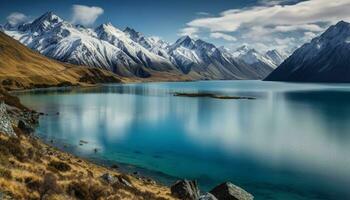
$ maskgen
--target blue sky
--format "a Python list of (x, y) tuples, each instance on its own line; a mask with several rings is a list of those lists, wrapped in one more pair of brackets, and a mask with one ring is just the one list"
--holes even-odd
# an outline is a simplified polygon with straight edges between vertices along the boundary
[(257, 1), (253, 0), (177, 0), (179, 1), (171, 0), (118, 0), (113, 1), (101, 0), (87, 0), (81, 1), (67, 0), (59, 1), (25, 0), (1, 0), (0, 16), (1, 24), (6, 23), (6, 17), (13, 12), (19, 12), (34, 18), (42, 14), (47, 11), (52, 11), (66, 20), (70, 20), (72, 16), (72, 5), (76, 4), (99, 7), (104, 10), (103, 14), (98, 17), (96, 21), (92, 26), (102, 23), (109, 22), (122, 29), (129, 26), (142, 32), (147, 35), (155, 35), (160, 36), (167, 40), (173, 41), (178, 38), (177, 31), (184, 27), (187, 22), (201, 16), (204, 13), (218, 13), (229, 8), (240, 8), (246, 6), (254, 5)]
[(195, 38), (200, 38), (218, 45), (224, 45), (230, 48), (235, 48), (245, 44), (263, 51), (275, 48), (284, 52), (289, 52), (305, 42), (318, 35), (330, 25), (340, 20), (349, 20), (350, 0), (309, 0), (305, 1), (297, 0), (175, 0), (129, 0), (125, 1), (117, 0), (112, 1), (102, 0), (81, 0), (77, 1), (69, 0), (54, 1), (32, 0), (0, 0), (0, 24), (4, 24), (9, 18), (13, 21), (34, 19), (47, 11), (52, 11), (66, 20), (76, 23), (84, 23), (88, 26), (94, 27), (102, 23), (109, 22), (123, 30), (127, 25), (143, 33), (147, 36), (158, 36), (172, 43), (182, 35), (189, 35)]

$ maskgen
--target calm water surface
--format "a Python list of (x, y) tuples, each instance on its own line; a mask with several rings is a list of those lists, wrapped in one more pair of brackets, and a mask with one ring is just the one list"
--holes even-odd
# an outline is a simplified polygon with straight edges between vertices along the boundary
[[(118, 163), (126, 169), (138, 171), (143, 175), (151, 176), (167, 185), (179, 178), (198, 179), (202, 190), (207, 190), (219, 183), (229, 180), (250, 192), (258, 199), (350, 199), (350, 85), (342, 84), (310, 84), (276, 83), (256, 81), (204, 81), (202, 82), (110, 85), (97, 88), (35, 91), (18, 94), (24, 104), (41, 112), (50, 114), (40, 118), (40, 125), (37, 130), (39, 135), (46, 140), (54, 140), (56, 146), (68, 145), (67, 150), (80, 156), (108, 163)], [(174, 97), (173, 92), (200, 92), (200, 91), (228, 95), (249, 96), (256, 97), (256, 100), (223, 100), (207, 98)], [(89, 144), (79, 145), (79, 140), (85, 140)], [(94, 153), (93, 148), (99, 148), (98, 153)]]

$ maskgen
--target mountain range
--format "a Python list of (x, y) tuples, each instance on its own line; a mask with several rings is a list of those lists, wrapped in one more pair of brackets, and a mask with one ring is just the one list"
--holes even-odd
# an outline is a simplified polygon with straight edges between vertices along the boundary
[(298, 49), (264, 80), (271, 81), (282, 81), (305, 82), (350, 82), (350, 24), (343, 21), (341, 21), (336, 24), (331, 26), (321, 35), (311, 40), (311, 42), (305, 44)]
[(37, 52), (30, 49), (12, 38), (1, 32), (0, 33), (0, 88), (3, 87), (10, 90), (15, 89), (28, 89), (41, 87), (60, 86), (83, 85), (89, 85), (97, 83), (121, 82), (122, 78), (115, 74), (109, 71), (97, 68), (91, 68), (82, 66), (78, 66), (67, 63), (63, 63), (46, 57)]
[(175, 43), (171, 44), (156, 37), (147, 37), (133, 29), (129, 27), (122, 31), (114, 26), (110, 23), (101, 24), (95, 28), (88, 28), (81, 25), (75, 25), (63, 19), (51, 12), (47, 12), (31, 22), (12, 26), (8, 23), (0, 28), (3, 32), (19, 41), (26, 46), (46, 56), (62, 62), (105, 69), (125, 77), (139, 77), (146, 78), (154, 75), (158, 73), (177, 74), (185, 75), (194, 79), (260, 79), (264, 78), (283, 61), (284, 57), (275, 50), (262, 54), (257, 51), (246, 46), (241, 47), (234, 51), (221, 47), (217, 47), (212, 44), (199, 39), (196, 40), (188, 36), (184, 36), (178, 39)]

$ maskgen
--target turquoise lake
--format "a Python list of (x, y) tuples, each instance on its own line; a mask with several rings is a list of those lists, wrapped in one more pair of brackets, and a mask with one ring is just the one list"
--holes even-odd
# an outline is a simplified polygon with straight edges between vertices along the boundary
[[(345, 200), (350, 198), (350, 84), (307, 84), (249, 81), (200, 81), (190, 82), (123, 84), (109, 85), (93, 88), (51, 89), (17, 93), (24, 105), (49, 115), (41, 116), (37, 134), (47, 142), (54, 140), (53, 145), (77, 155), (108, 165), (115, 163), (123, 170), (130, 172), (137, 171), (140, 176), (149, 176), (164, 184), (170, 184), (180, 178), (197, 179), (203, 192), (224, 181), (230, 181), (251, 193), (259, 200), (281, 199), (286, 200), (323, 199)], [(256, 100), (225, 100), (209, 98), (175, 97), (174, 92), (210, 92), (214, 94), (256, 97)], [(88, 144), (79, 145), (80, 140), (88, 141)], [(98, 152), (93, 152), (96, 147)]]

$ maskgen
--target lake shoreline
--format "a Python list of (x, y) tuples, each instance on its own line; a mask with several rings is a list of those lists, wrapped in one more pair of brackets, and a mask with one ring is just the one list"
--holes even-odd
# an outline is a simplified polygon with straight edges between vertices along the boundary
[[(108, 160), (98, 159), (100, 160), (92, 159), (88, 158), (77, 155), (72, 152), (66, 150), (55, 145), (55, 142), (47, 141), (43, 138), (41, 138), (37, 133), (34, 137), (37, 142), (50, 147), (52, 151), (59, 155), (62, 153), (64, 153), (90, 164), (96, 165), (106, 169), (107, 173), (111, 173), (115, 172), (132, 178), (142, 182), (151, 183), (155, 186), (152, 186), (160, 189), (158, 190), (154, 190), (157, 194), (161, 189), (161, 194), (171, 198), (165, 198), (170, 199), (175, 198), (170, 191), (171, 185), (178, 179), (175, 177), (171, 177), (172, 181), (166, 183), (159, 180), (161, 180), (158, 175), (152, 176), (148, 174), (153, 174), (162, 173), (153, 170), (149, 170), (145, 168), (141, 168), (136, 165), (133, 166), (141, 171), (145, 170), (146, 171), (151, 173), (144, 175), (142, 171), (140, 174), (139, 170), (131, 170), (124, 168), (127, 170), (122, 170), (122, 165), (128, 166), (132, 166), (132, 164), (113, 162), (107, 165), (103, 164)], [(11, 91), (8, 93), (12, 94), (35, 91), (46, 90), (50, 91), (51, 90), (69, 90), (79, 88), (83, 89), (86, 88), (95, 88), (102, 87), (106, 84), (95, 84), (97, 85), (85, 86), (77, 86), (59, 87), (37, 88), (32, 89), (18, 90)], [(48, 114), (42, 113), (36, 113), (44, 117)], [(199, 195), (200, 195), (198, 186), (195, 187)], [(178, 82), (189, 82), (187, 81), (175, 81)], [(121, 84), (130, 84), (128, 83), (118, 83)], [(85, 142), (80, 145), (87, 144)], [(167, 177), (169, 175), (163, 174)], [(58, 111), (56, 115), (59, 115)], [(99, 153), (96, 150), (95, 153)], [(132, 82), (135, 83), (140, 83), (138, 82)], [(114, 167), (118, 166), (117, 169)], [(60, 145), (64, 145), (63, 143)]]
[[(6, 163), (5, 169), (8, 168), (9, 177), (4, 177), (0, 176), (0, 190), (4, 196), (19, 198), (35, 198), (42, 195), (29, 188), (27, 183), (18, 183), (15, 179), (25, 179), (28, 173), (33, 174), (32, 177), (39, 181), (41, 176), (34, 173), (18, 169), (14, 175), (13, 169), (24, 164), (29, 165), (33, 165), (33, 169), (42, 165), (44, 171), (48, 170), (46, 174), (50, 173), (57, 174), (59, 185), (68, 190), (72, 184), (81, 184), (76, 182), (67, 185), (60, 182), (60, 177), (65, 177), (68, 172), (63, 171), (61, 172), (45, 167), (45, 163), (55, 161), (68, 164), (69, 168), (73, 168), (80, 171), (85, 171), (89, 169), (84, 176), (89, 177), (89, 171), (95, 171), (93, 176), (99, 179), (104, 174), (109, 174), (116, 177), (122, 176), (125, 177), (132, 186), (128, 187), (122, 186), (128, 195), (143, 197), (144, 195), (151, 196), (156, 199), (175, 199), (170, 193), (170, 188), (166, 186), (162, 185), (147, 177), (138, 177), (131, 174), (121, 173), (118, 169), (118, 165), (106, 166), (102, 165), (77, 156), (68, 152), (57, 149), (54, 145), (44, 141), (33, 133), (25, 133), (24, 130), (36, 131), (32, 129), (39, 123), (38, 119), (40, 114), (35, 111), (25, 107), (20, 103), (18, 98), (3, 90), (0, 90), (0, 94), (1, 100), (5, 102), (6, 107), (17, 110), (19, 117), (26, 113), (30, 113), (25, 120), (23, 119), (27, 129), (22, 130), (19, 128), (14, 126), (16, 135), (20, 142), (17, 141), (18, 149), (24, 149), (28, 146), (32, 146), (27, 150), (34, 151), (36, 155), (40, 153), (40, 158), (35, 158), (28, 160), (19, 160), (16, 156), (13, 158), (11, 154), (7, 159), (12, 160), (10, 164)], [(108, 191), (113, 190), (110, 185), (99, 181), (96, 184), (102, 189)], [(4, 142), (12, 140), (12, 136), (6, 135), (6, 133), (1, 133), (0, 137)], [(22, 120), (22, 118), (17, 118), (18, 115), (14, 116), (14, 120)], [(0, 161), (0, 169), (3, 165)], [(43, 151), (48, 153), (41, 154)], [(37, 159), (41, 160), (40, 162), (35, 160)], [(23, 172), (17, 173), (18, 170)], [(77, 181), (81, 179), (74, 179)]]

